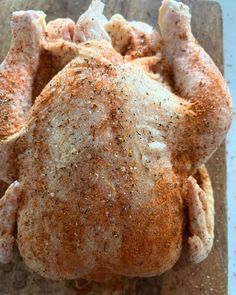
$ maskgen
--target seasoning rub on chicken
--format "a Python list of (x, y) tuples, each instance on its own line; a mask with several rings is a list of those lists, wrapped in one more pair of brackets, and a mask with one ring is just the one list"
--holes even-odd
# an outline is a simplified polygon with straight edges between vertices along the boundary
[[(103, 14), (103, 5), (99, 0), (94, 0), (88, 10), (81, 16), (76, 24), (70, 19), (59, 19), (45, 25), (43, 13), (30, 11), (14, 13), (12, 22), (13, 38), (11, 49), (0, 67), (0, 179), (10, 184), (0, 203), (0, 262), (5, 263), (10, 262), (14, 239), (13, 230), (17, 223), (16, 241), (23, 259), (29, 267), (43, 276), (54, 280), (81, 278), (100, 281), (116, 276), (152, 276), (160, 274), (172, 267), (178, 259), (182, 248), (184, 233), (185, 206), (188, 206), (187, 226), (190, 261), (197, 263), (206, 258), (212, 247), (214, 223), (213, 195), (208, 174), (203, 165), (224, 139), (231, 123), (232, 113), (231, 99), (225, 82), (220, 72), (206, 52), (198, 44), (191, 32), (189, 8), (180, 2), (164, 0), (159, 13), (160, 35), (149, 25), (138, 22), (129, 22), (117, 14), (108, 21)], [(32, 106), (32, 93), (36, 89), (41, 91)]]

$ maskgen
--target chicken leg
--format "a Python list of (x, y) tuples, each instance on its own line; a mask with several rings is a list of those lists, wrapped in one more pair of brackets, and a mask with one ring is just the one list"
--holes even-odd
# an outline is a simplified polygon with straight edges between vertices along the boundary
[(79, 17), (78, 21), (76, 25), (74, 36), (74, 41), (77, 42), (84, 42), (92, 40), (105, 40), (109, 42), (111, 41), (109, 36), (104, 27), (107, 22), (106, 18), (103, 14), (104, 5), (101, 1), (97, 0), (93, 0), (87, 11)]
[[(232, 115), (232, 108), (230, 104), (230, 99), (227, 87), (221, 74), (211, 59), (207, 54), (197, 43), (191, 32), (189, 8), (182, 3), (171, 0), (164, 0), (160, 11), (159, 22), (166, 49), (168, 50), (172, 62), (176, 91), (187, 101), (186, 110), (186, 115), (176, 129), (179, 132), (174, 135), (177, 139), (176, 152), (173, 152), (177, 170), (181, 170), (188, 175), (194, 174), (201, 164), (204, 163), (219, 145), (225, 136), (230, 124)], [(187, 203), (189, 211), (189, 226), (191, 235), (188, 240), (191, 261), (197, 263), (205, 259), (210, 251), (213, 243), (214, 234), (213, 230), (214, 226), (214, 202), (212, 190), (210, 186), (203, 189), (199, 186), (195, 179), (191, 176), (188, 180), (188, 194)], [(200, 170), (204, 178), (208, 177), (205, 169)]]
[(32, 85), (38, 66), (41, 47), (40, 42), (44, 29), (44, 13), (39, 11), (21, 11), (13, 13), (12, 24), (12, 29), (13, 37), (11, 47), (6, 57), (6, 58), (0, 66), (0, 141), (8, 136), (13, 134), (21, 128), (27, 119), (29, 110), (31, 106)]
[(159, 19), (160, 30), (164, 41), (164, 45), (168, 52), (172, 63), (176, 92), (185, 100), (186, 104), (182, 103), (183, 107), (182, 113), (183, 117), (177, 120), (175, 126), (172, 130), (171, 138), (175, 138), (175, 142), (171, 142), (173, 154), (173, 162), (177, 171), (184, 172), (189, 176), (195, 173), (197, 168), (201, 166), (211, 155), (220, 144), (225, 137), (232, 120), (232, 109), (230, 97), (227, 86), (220, 72), (209, 56), (197, 42), (192, 34), (190, 22), (191, 18), (188, 7), (182, 3), (171, 0), (164, 0), (160, 10)]

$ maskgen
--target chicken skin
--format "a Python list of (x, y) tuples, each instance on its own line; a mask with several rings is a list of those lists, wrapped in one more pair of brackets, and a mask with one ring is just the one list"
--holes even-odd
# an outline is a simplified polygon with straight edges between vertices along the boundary
[[(159, 15), (159, 24), (163, 43), (169, 57), (174, 79), (172, 88), (154, 78), (155, 73), (140, 65), (138, 58), (156, 58), (160, 53), (158, 44), (148, 33), (158, 36), (148, 30), (144, 32), (148, 54), (140, 50), (140, 32), (137, 25), (131, 25), (129, 33), (137, 42), (130, 42), (130, 50), (125, 51), (111, 45), (116, 43), (111, 24), (103, 18), (99, 21), (98, 34), (94, 32), (94, 26), (88, 20), (88, 30), (93, 32), (87, 35), (85, 13), (82, 18), (83, 31), (79, 20), (69, 39), (58, 29), (58, 36), (43, 41), (43, 46), (55, 56), (62, 69), (45, 86), (32, 107), (25, 123), (19, 131), (11, 132), (0, 144), (0, 157), (4, 162), (0, 177), (11, 184), (0, 204), (0, 210), (9, 210), (8, 216), (15, 216), (17, 211), (17, 242), (21, 255), (28, 266), (43, 276), (54, 280), (81, 278), (98, 281), (106, 280), (114, 276), (151, 276), (158, 275), (171, 268), (180, 256), (184, 234), (185, 206), (188, 206), (190, 260), (196, 264), (206, 258), (213, 244), (214, 213), (212, 191), (206, 170), (201, 167), (221, 143), (229, 129), (232, 117), (231, 99), (223, 77), (209, 56), (197, 43), (191, 31), (190, 22), (191, 17), (187, 6), (173, 0), (164, 0)], [(9, 261), (12, 241), (0, 244), (0, 262)], [(4, 223), (0, 221), (0, 239), (4, 236)], [(11, 226), (7, 234), (11, 237), (14, 219), (9, 217)], [(19, 195), (15, 196), (14, 186), (19, 186)], [(122, 20), (126, 28), (131, 24)], [(18, 205), (10, 205), (18, 199)], [(88, 15), (93, 15), (91, 6)], [(99, 3), (94, 0), (92, 7)]]

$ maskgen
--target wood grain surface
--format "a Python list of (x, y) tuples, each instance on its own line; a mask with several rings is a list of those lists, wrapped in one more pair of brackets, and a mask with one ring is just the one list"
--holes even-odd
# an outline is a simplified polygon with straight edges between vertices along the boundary
[[(177, 264), (169, 271), (160, 277), (144, 279), (136, 279), (120, 281), (104, 285), (79, 281), (71, 281), (55, 282), (45, 279), (30, 271), (19, 256), (16, 248), (14, 252), (14, 262), (7, 265), (0, 265), (0, 295), (30, 294), (34, 295), (43, 294), (112, 294), (180, 295), (194, 295), (213, 294), (223, 295), (227, 294), (227, 248), (226, 187), (225, 145), (223, 144), (209, 161), (207, 165), (213, 185), (215, 198), (216, 217), (214, 248), (207, 260), (198, 265), (191, 265), (185, 261), (185, 251)], [(10, 19), (12, 11), (29, 9), (42, 10), (47, 14), (47, 21), (59, 17), (69, 17), (75, 20), (87, 8), (90, 1), (81, 0), (0, 0), (0, 61), (3, 59), (9, 47), (11, 35), (10, 30)], [(187, 0), (182, 1), (190, 5), (192, 13), (192, 25), (194, 34), (199, 42), (212, 57), (219, 68), (223, 71), (222, 17), (221, 10), (217, 3), (197, 0)], [(107, 0), (105, 13), (108, 18), (115, 13), (121, 13), (130, 20), (134, 19), (144, 21), (156, 27), (160, 0)], [(4, 184), (0, 183), (0, 194), (4, 189)]]

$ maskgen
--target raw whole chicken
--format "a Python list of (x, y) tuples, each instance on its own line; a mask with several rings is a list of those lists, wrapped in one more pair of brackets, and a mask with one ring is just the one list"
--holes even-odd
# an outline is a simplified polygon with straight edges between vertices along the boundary
[[(180, 2), (164, 0), (160, 9), (159, 17), (160, 35), (148, 25), (138, 22), (129, 22), (119, 15), (115, 15), (108, 21), (103, 14), (103, 5), (99, 0), (94, 0), (88, 10), (81, 16), (76, 24), (70, 19), (57, 19), (46, 26), (43, 12), (26, 11), (13, 13), (13, 39), (11, 48), (0, 68), (0, 179), (10, 185), (0, 201), (0, 262), (7, 263), (12, 259), (12, 249), (15, 239), (13, 232), (16, 223), (17, 227), (16, 241), (23, 259), (29, 267), (43, 276), (54, 280), (80, 278), (101, 281), (117, 276), (151, 276), (158, 275), (171, 268), (179, 258), (184, 238), (186, 211), (188, 232), (189, 258), (194, 263), (200, 262), (208, 256), (213, 242), (214, 220), (213, 195), (207, 172), (202, 166), (225, 138), (232, 119), (231, 99), (223, 77), (207, 53), (199, 46), (191, 32), (189, 8)], [(40, 92), (32, 106), (34, 91)]]

